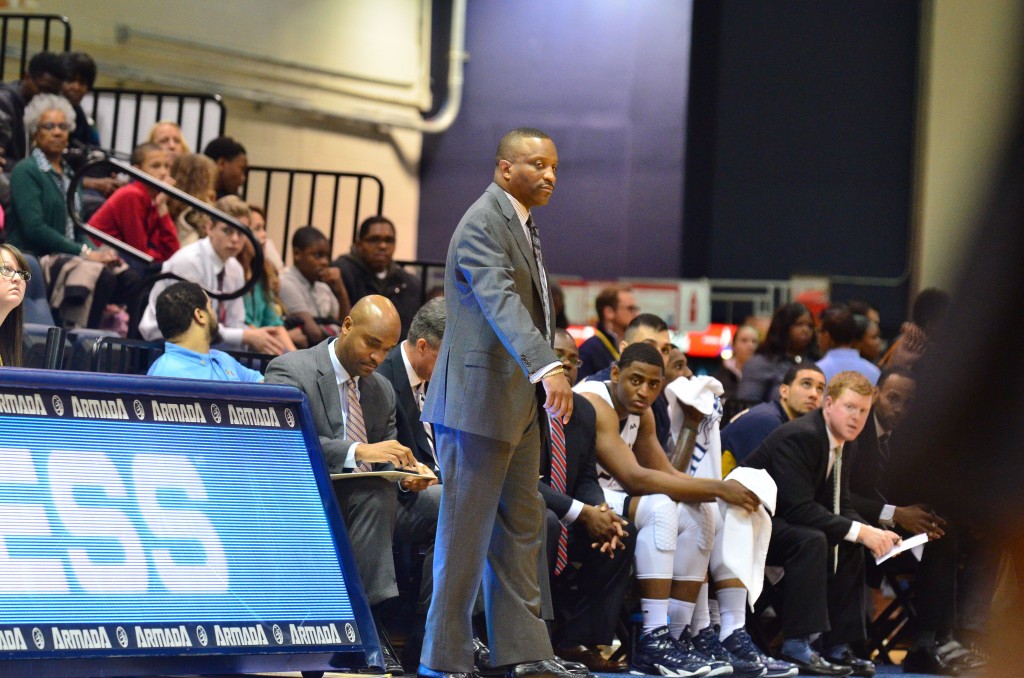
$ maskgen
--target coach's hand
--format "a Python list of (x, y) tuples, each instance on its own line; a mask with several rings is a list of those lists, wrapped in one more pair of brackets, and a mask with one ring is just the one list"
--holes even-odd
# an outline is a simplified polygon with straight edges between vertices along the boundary
[(397, 468), (412, 470), (417, 470), (417, 462), (410, 449), (394, 440), (387, 440), (376, 443), (361, 443), (355, 448), (355, 462), (384, 463), (391, 463)]
[(571, 386), (565, 377), (563, 368), (559, 366), (546, 374), (541, 381), (546, 394), (546, 400), (543, 407), (550, 416), (561, 418), (563, 424), (568, 424), (573, 408), (573, 392)]

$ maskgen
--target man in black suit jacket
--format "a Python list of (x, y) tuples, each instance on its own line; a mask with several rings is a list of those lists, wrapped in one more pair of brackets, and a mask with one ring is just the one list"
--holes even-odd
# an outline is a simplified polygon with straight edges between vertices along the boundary
[[(856, 544), (862, 544), (877, 556), (885, 553), (901, 540), (897, 534), (872, 527), (853, 509), (849, 484), (847, 443), (857, 438), (868, 419), (873, 389), (868, 379), (856, 372), (841, 372), (830, 382), (823, 407), (775, 429), (745, 462), (746, 466), (766, 469), (778, 486), (778, 501), (766, 563), (785, 566), (782, 658), (800, 666), (802, 672), (817, 675), (874, 675), (874, 664), (854, 656), (849, 644), (865, 640), (863, 600), (863, 550)], [(810, 648), (811, 637), (822, 633), (825, 658)]]
[[(542, 417), (541, 479), (538, 488), (547, 508), (547, 570), (549, 574), (555, 571), (557, 548), (563, 523), (568, 527), (568, 559), (570, 563), (581, 563), (581, 568), (575, 573), (571, 564), (560, 574), (551, 576), (552, 591), (555, 601), (555, 616), (559, 631), (555, 653), (563, 659), (581, 662), (594, 672), (622, 672), (628, 669), (626, 663), (606, 660), (594, 646), (611, 644), (622, 601), (631, 578), (631, 564), (636, 541), (636, 531), (607, 506), (602, 488), (598, 482), (595, 448), (596, 424), (594, 408), (582, 395), (574, 394), (574, 416), (564, 427), (566, 458), (566, 482), (564, 494), (551, 486), (551, 442), (550, 423), (547, 417)], [(558, 329), (554, 337), (554, 350), (562, 364), (570, 384), (575, 382), (580, 360), (575, 341), (564, 329)], [(609, 538), (616, 538), (623, 548), (616, 550)], [(595, 542), (608, 547), (591, 548)]]
[(397, 399), (397, 419), (398, 441), (410, 448), (419, 462), (431, 468), (435, 473), (439, 473), (434, 447), (432, 428), (431, 424), (423, 422), (420, 415), (443, 335), (445, 323), (445, 303), (443, 298), (436, 298), (423, 305), (416, 313), (412, 320), (407, 339), (392, 349), (376, 371), (394, 386)]
[[(900, 500), (910, 500), (906, 493), (892, 486), (889, 475), (897, 461), (891, 454), (899, 448), (889, 440), (899, 427), (917, 392), (914, 374), (905, 368), (892, 368), (884, 371), (878, 380), (871, 417), (856, 442), (856, 451), (853, 457), (850, 482), (851, 499), (857, 511), (874, 524), (893, 529), (906, 536), (928, 533), (929, 541), (916, 568), (916, 588), (917, 636), (903, 663), (904, 671), (948, 675), (980, 667), (980, 658), (965, 649), (953, 658), (939, 652), (939, 638), (951, 638), (956, 619), (956, 586), (959, 545), (955, 528), (927, 506), (920, 504), (896, 505)], [(886, 562), (882, 567), (904, 572), (916, 565), (913, 559), (903, 558)], [(868, 564), (869, 581), (880, 579), (873, 563)]]

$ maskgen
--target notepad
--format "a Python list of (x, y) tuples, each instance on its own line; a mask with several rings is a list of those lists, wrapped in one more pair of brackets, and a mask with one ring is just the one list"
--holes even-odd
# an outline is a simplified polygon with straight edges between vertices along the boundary
[[(905, 551), (921, 547), (923, 550), (923, 545), (928, 542), (928, 537), (927, 533), (922, 533), (903, 540), (889, 551), (875, 559), (877, 565)], [(915, 551), (915, 555), (920, 561), (920, 551)]]

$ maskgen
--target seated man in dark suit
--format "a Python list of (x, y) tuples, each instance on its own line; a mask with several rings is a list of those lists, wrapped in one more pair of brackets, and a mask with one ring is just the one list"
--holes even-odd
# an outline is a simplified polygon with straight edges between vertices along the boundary
[[(958, 566), (958, 542), (954, 527), (927, 506), (921, 504), (895, 505), (897, 498), (907, 495), (891, 485), (889, 474), (895, 461), (890, 453), (898, 447), (890, 445), (890, 438), (899, 427), (915, 396), (916, 382), (913, 373), (905, 368), (891, 368), (881, 373), (873, 400), (872, 416), (856, 441), (856, 452), (853, 456), (850, 482), (851, 500), (858, 512), (874, 524), (893, 529), (905, 536), (927, 533), (929, 538), (916, 571), (916, 589), (917, 635), (902, 665), (905, 672), (956, 675), (962, 671), (979, 669), (984, 661), (952, 639), (956, 610), (956, 582)], [(888, 561), (879, 567), (905, 572), (908, 565), (913, 566), (913, 559), (903, 558)], [(878, 566), (868, 562), (869, 575)], [(939, 638), (947, 651), (941, 654)]]
[[(401, 321), (392, 303), (381, 296), (369, 296), (360, 300), (343, 321), (339, 337), (311, 348), (288, 353), (271, 361), (266, 372), (266, 382), (296, 386), (306, 394), (328, 469), (333, 474), (348, 474), (376, 469), (381, 465), (433, 475), (427, 467), (417, 462), (411, 450), (397, 441), (395, 390), (388, 381), (374, 371), (398, 341)], [(392, 549), (392, 541), (397, 521), (402, 518), (393, 484), (379, 477), (361, 478), (356, 473), (351, 477), (334, 481), (334, 490), (345, 521), (361, 580), (379, 628), (383, 603), (398, 596)], [(421, 492), (435, 482), (415, 477), (400, 482), (403, 491)], [(402, 667), (390, 652), (382, 635), (388, 672), (401, 673)]]
[[(864, 641), (864, 558), (861, 543), (879, 557), (901, 541), (894, 532), (871, 527), (853, 508), (849, 486), (848, 456), (843, 449), (859, 435), (868, 419), (873, 388), (867, 378), (855, 371), (840, 372), (829, 385), (823, 408), (786, 423), (773, 431), (745, 462), (745, 466), (766, 469), (778, 486), (777, 506), (766, 563), (785, 566), (782, 618), (784, 641), (780, 657), (799, 666), (802, 672), (814, 675), (874, 675), (874, 664), (854, 656), (850, 644)], [(811, 639), (822, 633), (824, 657), (811, 648)]]
[[(547, 508), (547, 561), (555, 604), (555, 617), (559, 631), (554, 652), (563, 659), (581, 662), (594, 672), (625, 672), (627, 663), (606, 660), (595, 646), (611, 644), (620, 609), (630, 578), (636, 531), (609, 508), (598, 480), (595, 453), (596, 426), (594, 409), (582, 395), (574, 394), (574, 417), (563, 427), (564, 456), (559, 456), (557, 439), (552, 436), (551, 423), (542, 416), (543, 426), (539, 490)], [(574, 340), (565, 330), (557, 329), (554, 336), (554, 349), (571, 384), (575, 383), (580, 360)], [(575, 588), (566, 583), (575, 563), (582, 565), (575, 577)], [(616, 540), (624, 547), (621, 551), (613, 548)], [(559, 468), (564, 467), (563, 478), (559, 478)], [(594, 543), (602, 544), (600, 548), (591, 548)], [(563, 527), (566, 539), (562, 544)]]

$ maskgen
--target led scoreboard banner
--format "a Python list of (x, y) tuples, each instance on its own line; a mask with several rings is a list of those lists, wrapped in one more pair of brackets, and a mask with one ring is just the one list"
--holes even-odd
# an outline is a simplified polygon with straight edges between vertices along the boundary
[(103, 676), (347, 670), (384, 666), (380, 648), (304, 394), (289, 387), (0, 368), (0, 676)]

